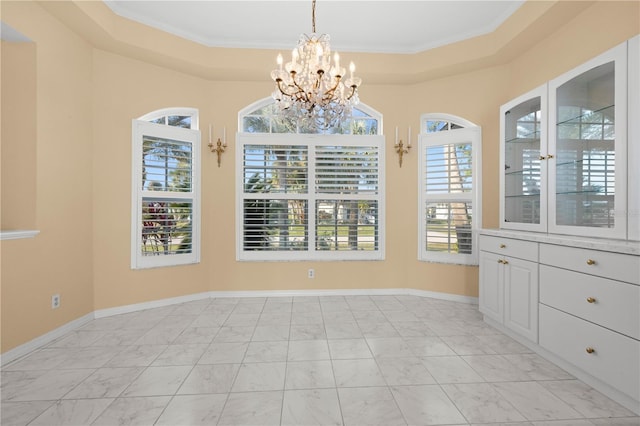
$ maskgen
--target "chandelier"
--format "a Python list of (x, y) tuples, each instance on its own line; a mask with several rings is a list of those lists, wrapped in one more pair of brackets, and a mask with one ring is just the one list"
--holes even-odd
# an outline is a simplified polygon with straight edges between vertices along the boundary
[(345, 78), (345, 69), (341, 67), (339, 55), (336, 51), (331, 64), (331, 51), (328, 34), (316, 35), (315, 14), (316, 0), (312, 0), (312, 35), (302, 34), (295, 49), (293, 49), (291, 61), (283, 65), (283, 57), (279, 53), (277, 57), (278, 68), (271, 72), (271, 78), (276, 82), (276, 88), (272, 95), (281, 113), (286, 117), (295, 119), (302, 118), (305, 126), (315, 129), (329, 129), (337, 126), (350, 114), (352, 106), (357, 105), (359, 100), (357, 91), (362, 79), (354, 77), (355, 65), (351, 61), (349, 77)]

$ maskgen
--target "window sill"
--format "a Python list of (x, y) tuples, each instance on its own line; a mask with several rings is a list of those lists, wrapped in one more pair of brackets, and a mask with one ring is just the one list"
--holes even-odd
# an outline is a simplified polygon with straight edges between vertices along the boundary
[(0, 232), (0, 240), (11, 240), (20, 239), (33, 238), (41, 232), (38, 230), (4, 230)]

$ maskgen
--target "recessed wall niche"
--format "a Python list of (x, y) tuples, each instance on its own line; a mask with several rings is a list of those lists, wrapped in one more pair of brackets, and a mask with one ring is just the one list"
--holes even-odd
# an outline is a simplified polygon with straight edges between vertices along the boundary
[(0, 124), (1, 132), (1, 191), (2, 197), (0, 226), (2, 231), (36, 229), (37, 127), (36, 101), (37, 95), (37, 69), (36, 44), (9, 28), (3, 22), (2, 27), (1, 56), (1, 120)]

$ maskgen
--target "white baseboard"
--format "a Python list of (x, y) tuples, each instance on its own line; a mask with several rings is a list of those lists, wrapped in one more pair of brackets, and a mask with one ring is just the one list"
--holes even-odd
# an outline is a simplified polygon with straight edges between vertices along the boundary
[(4, 365), (17, 359), (53, 341), (82, 326), (94, 319), (94, 313), (92, 312), (65, 324), (32, 340), (6, 352), (0, 355), (0, 365)]
[(344, 296), (379, 296), (410, 295), (477, 305), (479, 301), (477, 297), (466, 296), (421, 290), (404, 288), (390, 288), (388, 289), (325, 289), (303, 290), (277, 290), (255, 291), (214, 291), (210, 292), (210, 297), (215, 298), (232, 298), (269, 297), (283, 297)]
[(423, 290), (411, 289), (404, 289), (408, 295), (412, 295), (431, 298), (463, 303), (475, 305), (478, 305), (479, 301), (478, 297), (466, 296), (459, 295), (447, 293), (436, 292)]
[(410, 295), (478, 305), (478, 298), (444, 293), (402, 288), (390, 288), (388, 289), (348, 289), (282, 290), (244, 291), (213, 291), (151, 301), (111, 308), (101, 309), (81, 317), (0, 355), (0, 365), (4, 365), (23, 356), (84, 325), (92, 320), (127, 313), (168, 306), (176, 304), (212, 298), (236, 298), (269, 297), (322, 296), (377, 296)]
[(211, 298), (210, 292), (204, 292), (189, 295), (157, 300), (122, 306), (98, 310), (94, 312), (95, 318), (102, 318), (127, 313), (135, 312), (150, 309), (168, 306), (176, 304)]

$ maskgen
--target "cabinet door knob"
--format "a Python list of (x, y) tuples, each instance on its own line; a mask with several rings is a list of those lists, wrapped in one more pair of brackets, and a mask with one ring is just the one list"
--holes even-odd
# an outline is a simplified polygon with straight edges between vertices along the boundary
[(592, 265), (596, 264), (596, 261), (592, 259), (587, 259), (586, 263), (588, 264), (586, 265)]
[(591, 354), (595, 352), (595, 350), (593, 348), (589, 347), (587, 347), (586, 350), (587, 353)]
[(595, 303), (596, 301), (596, 299), (592, 297), (589, 297), (586, 299), (588, 303)]
[(554, 155), (550, 154), (545, 158), (550, 159), (554, 158)]
[(539, 160), (544, 160), (547, 158), (544, 156), (539, 156)]
[(503, 264), (505, 264), (505, 265), (509, 263), (507, 260), (503, 260)]
[(499, 248), (506, 248), (506, 245), (505, 244), (501, 244), (500, 243)]
[(500, 259), (499, 258), (497, 262), (500, 264), (503, 264), (504, 262), (504, 260)]

